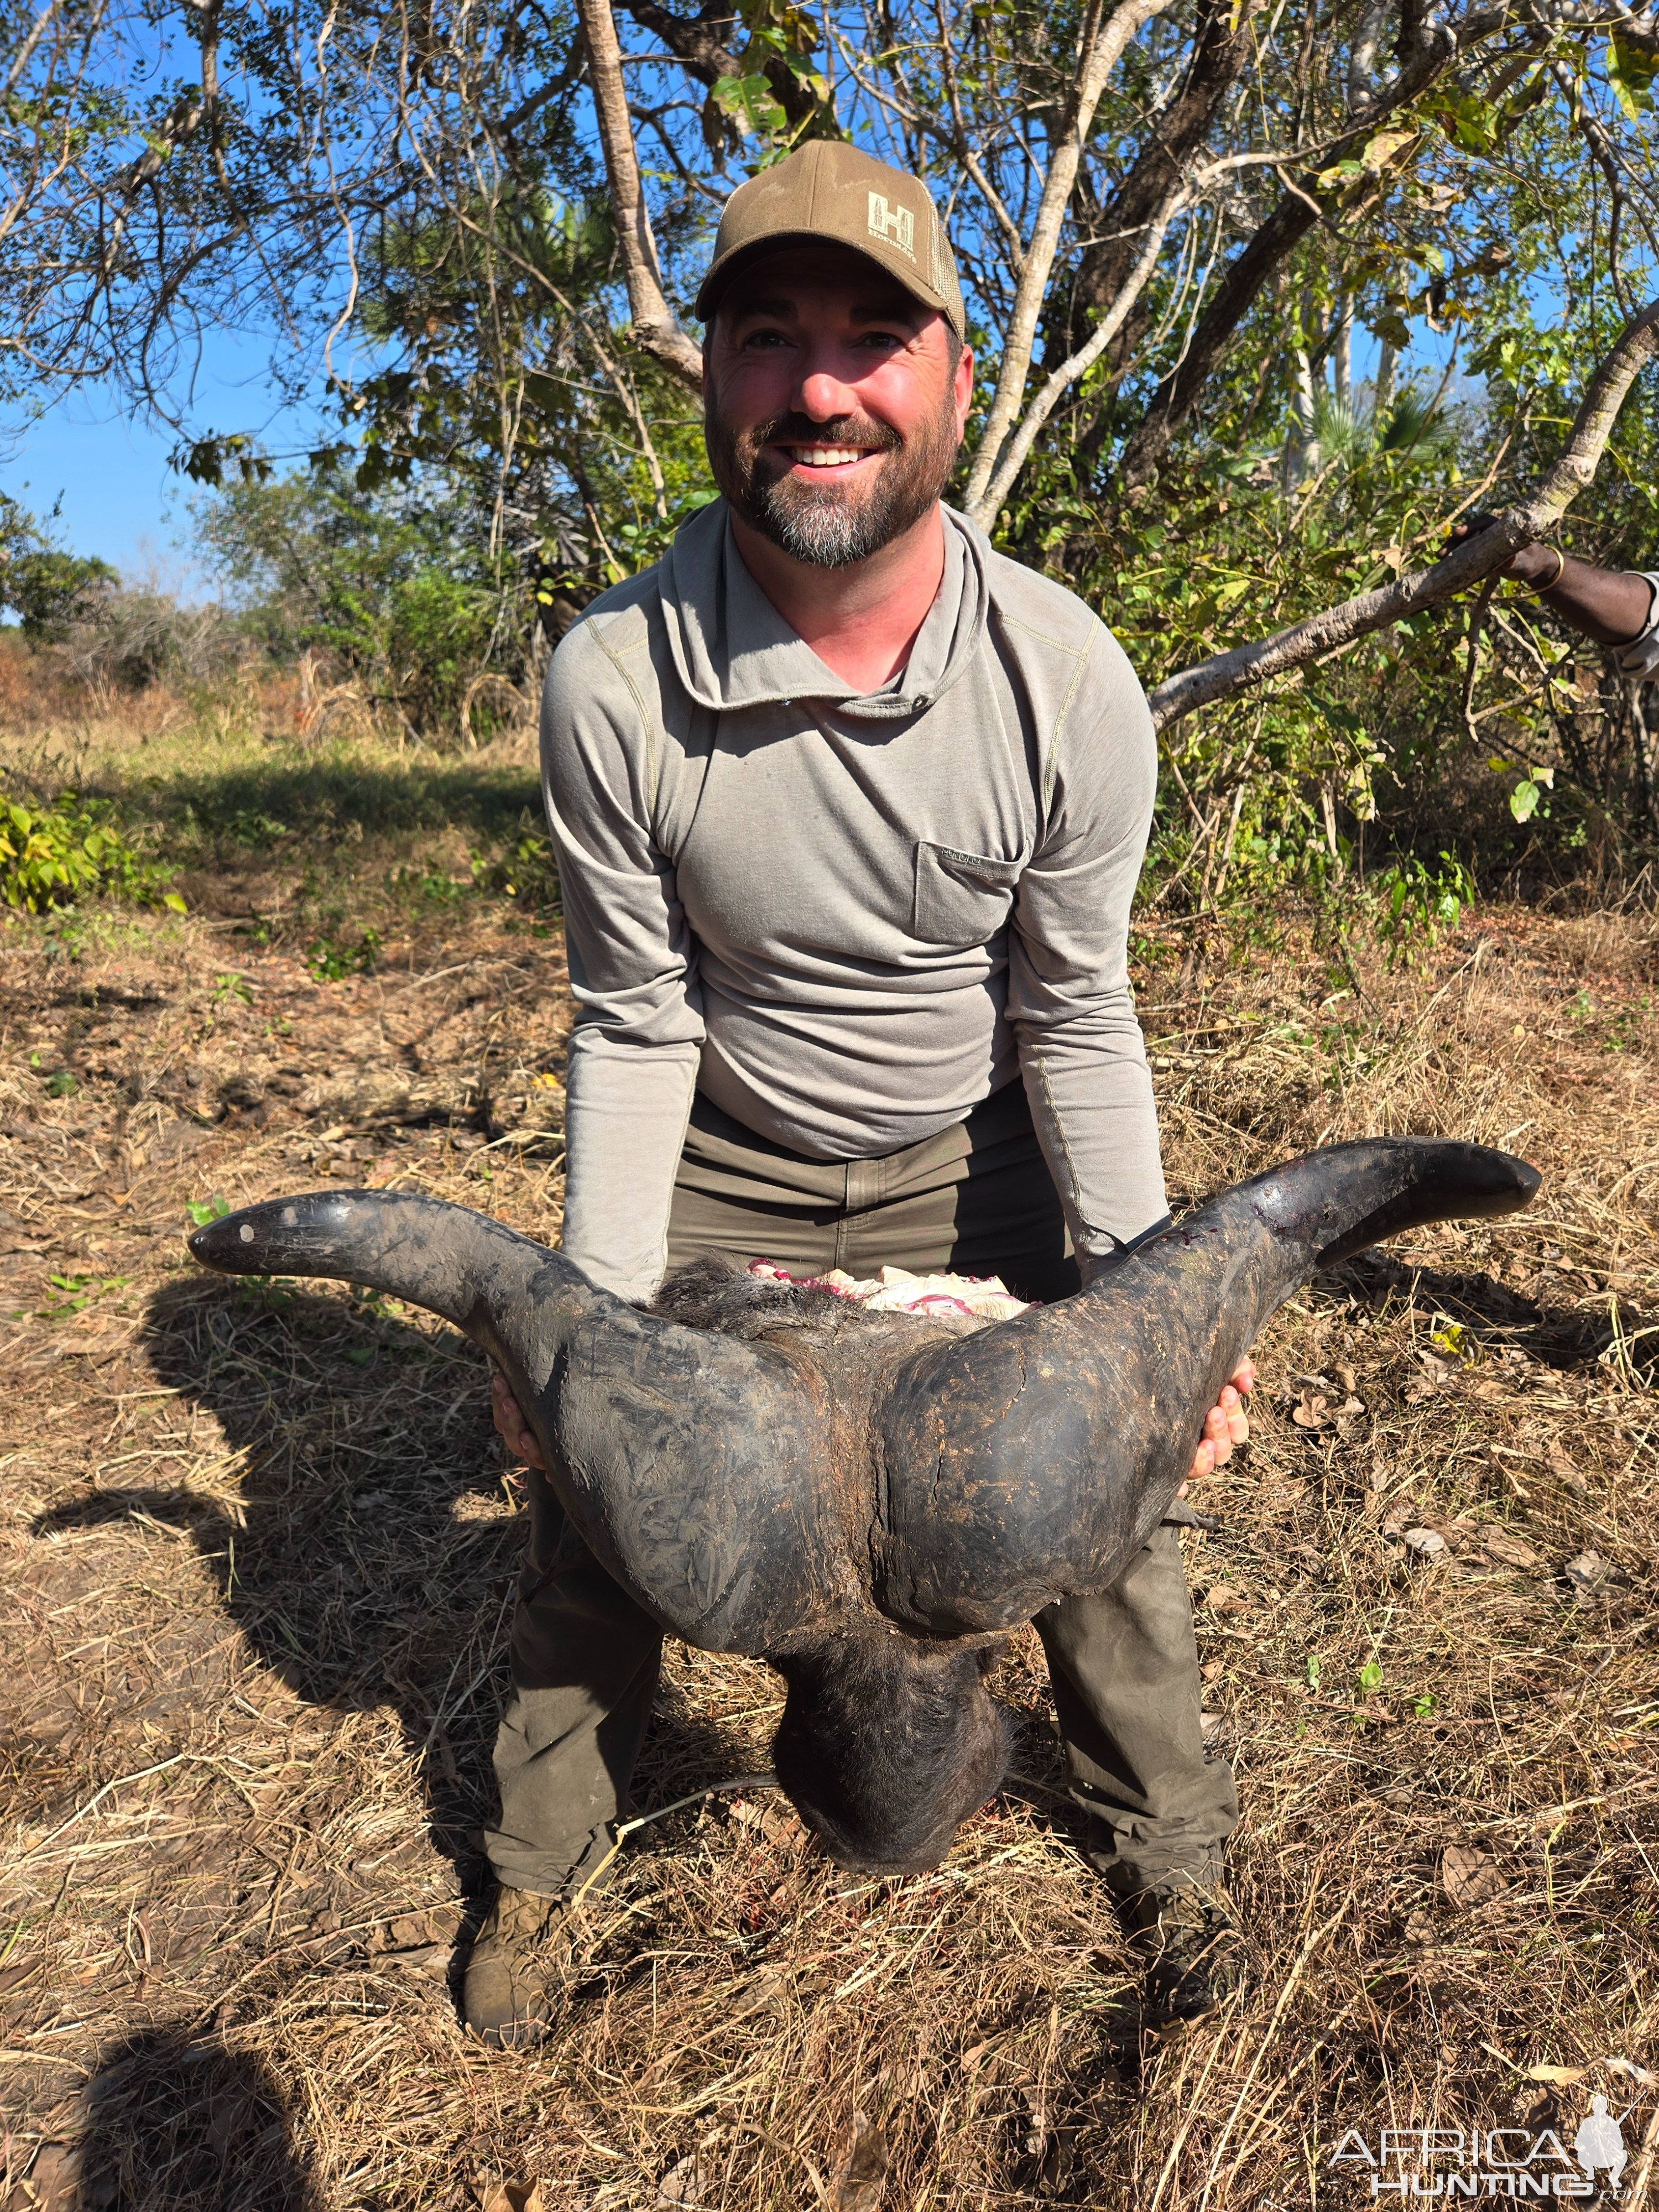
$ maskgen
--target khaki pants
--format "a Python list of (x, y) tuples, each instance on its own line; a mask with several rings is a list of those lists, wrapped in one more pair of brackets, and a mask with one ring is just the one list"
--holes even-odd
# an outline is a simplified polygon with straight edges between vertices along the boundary
[[(988, 1099), (961, 1125), (881, 1160), (815, 1163), (760, 1139), (698, 1097), (678, 1176), (668, 1241), (671, 1267), (714, 1249), (736, 1260), (768, 1259), (799, 1274), (840, 1267), (867, 1277), (884, 1264), (1001, 1277), (1018, 1295), (1048, 1299), (1069, 1295), (1078, 1280), (1060, 1209), (1018, 1081)], [(1196, 1647), (1177, 1538), (1161, 1528), (1107, 1594), (1051, 1605), (1036, 1621), (1048, 1658), (1073, 1799), (1089, 1817), (1091, 1856), (1115, 1890), (1125, 1896), (1167, 1881), (1214, 1881), (1237, 1811), (1231, 1770), (1204, 1753)], [(564, 1516), (545, 1478), (530, 1472), (531, 1541), (511, 1635), (513, 1696), (494, 1750), (502, 1811), (485, 1844), (504, 1885), (554, 1896), (583, 1881), (608, 1856), (651, 1711), (659, 1667), (661, 1630), (606, 1576)]]

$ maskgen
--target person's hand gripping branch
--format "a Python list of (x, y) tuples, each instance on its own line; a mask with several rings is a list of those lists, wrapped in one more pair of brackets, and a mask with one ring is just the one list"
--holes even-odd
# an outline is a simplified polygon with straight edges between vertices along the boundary
[[(1656, 611), (1654, 586), (1644, 574), (1603, 568), (1565, 555), (1553, 546), (1536, 542), (1520, 547), (1499, 573), (1547, 605), (1569, 625), (1602, 646), (1615, 647), (1630, 645), (1650, 628)], [(1474, 509), (1450, 531), (1449, 550), (1496, 524), (1496, 515)]]

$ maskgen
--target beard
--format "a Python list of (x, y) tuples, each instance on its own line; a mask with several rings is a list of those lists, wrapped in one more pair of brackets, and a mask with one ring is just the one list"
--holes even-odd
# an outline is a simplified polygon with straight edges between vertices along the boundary
[[(714, 481), (735, 513), (781, 550), (805, 564), (833, 569), (865, 560), (904, 533), (936, 503), (948, 482), (960, 441), (953, 408), (948, 398), (933, 422), (909, 438), (872, 419), (851, 415), (819, 423), (792, 412), (742, 431), (735, 431), (709, 406), (705, 424), (707, 449)], [(882, 452), (888, 456), (866, 487), (829, 481), (821, 487), (800, 481), (771, 447), (780, 441), (805, 445), (842, 446)]]

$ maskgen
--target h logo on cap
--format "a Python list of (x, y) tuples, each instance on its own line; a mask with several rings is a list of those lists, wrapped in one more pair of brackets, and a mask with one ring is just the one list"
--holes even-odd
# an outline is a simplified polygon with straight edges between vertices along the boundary
[(884, 196), (872, 190), (868, 192), (868, 228), (870, 235), (884, 239), (915, 262), (915, 219), (911, 210), (902, 204), (892, 207)]

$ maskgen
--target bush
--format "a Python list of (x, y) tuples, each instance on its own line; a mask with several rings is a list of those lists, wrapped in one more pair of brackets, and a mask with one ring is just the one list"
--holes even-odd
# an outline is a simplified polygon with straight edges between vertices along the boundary
[(1439, 866), (1431, 867), (1415, 854), (1400, 857), (1373, 880), (1376, 934), (1387, 949), (1389, 966), (1412, 965), (1456, 926), (1476, 899), (1475, 885), (1468, 869), (1455, 855), (1443, 850), (1438, 856)]
[(468, 681), (483, 667), (497, 611), (495, 598), (479, 585), (434, 567), (422, 568), (395, 586), (386, 615), (386, 648), (393, 693), (414, 726), (423, 732), (457, 729)]
[(67, 633), (71, 667), (84, 683), (137, 693), (164, 680), (203, 688), (232, 673), (247, 649), (230, 617), (216, 605), (182, 606), (169, 594), (151, 589), (116, 587), (106, 590), (88, 613)]
[(0, 904), (35, 913), (100, 893), (185, 912), (185, 901), (167, 887), (171, 872), (143, 857), (111, 825), (106, 809), (67, 793), (47, 806), (29, 806), (15, 799), (0, 797)]
[(556, 860), (550, 839), (527, 810), (520, 817), (516, 834), (505, 853), (490, 860), (475, 853), (471, 862), (475, 888), (485, 893), (503, 894), (529, 908), (556, 914), (561, 911), (561, 895)]
[(480, 546), (475, 516), (432, 482), (367, 494), (341, 471), (330, 466), (276, 479), (224, 486), (198, 510), (198, 540), (241, 607), (241, 631), (283, 665), (311, 656), (329, 684), (349, 680), (405, 732), (420, 738), (469, 744), (525, 711), (516, 687), (531, 653), (535, 612), (532, 597)]

